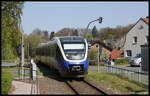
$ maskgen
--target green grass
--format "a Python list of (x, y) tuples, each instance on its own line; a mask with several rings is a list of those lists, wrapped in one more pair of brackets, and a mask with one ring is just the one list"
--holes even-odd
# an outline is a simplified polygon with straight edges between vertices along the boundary
[[(95, 65), (89, 65), (90, 68), (95, 67), (97, 67), (98, 66), (97, 64)], [(99, 64), (99, 65), (100, 66), (104, 66), (104, 64)]]
[(11, 71), (18, 70), (19, 67), (1, 67), (2, 69), (2, 71)]
[(1, 83), (2, 91), (1, 89), (2, 94), (8, 94), (9, 89), (11, 88), (12, 80), (12, 74), (8, 72), (2, 71), (2, 77), (1, 81), (2, 79)]
[(105, 72), (107, 71), (99, 71), (101, 72), (93, 71), (88, 71), (88, 76), (97, 81), (100, 82), (104, 83), (106, 85), (111, 88), (115, 88), (116, 89), (121, 91), (119, 92), (125, 92), (133, 94), (138, 93), (140, 94), (144, 92), (148, 92), (148, 86), (146, 87), (140, 84), (138, 84), (134, 82), (130, 81), (127, 79), (122, 78), (116, 75), (111, 74), (107, 73)]

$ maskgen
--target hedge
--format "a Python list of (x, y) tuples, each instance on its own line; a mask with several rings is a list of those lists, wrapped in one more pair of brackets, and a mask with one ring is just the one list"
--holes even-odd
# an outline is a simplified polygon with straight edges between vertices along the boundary
[(97, 51), (93, 49), (90, 49), (88, 55), (89, 61), (90, 59), (89, 64), (92, 65), (96, 65), (97, 64), (96, 60), (97, 62)]
[(2, 87), (1, 92), (3, 94), (8, 94), (9, 89), (10, 90), (12, 82), (12, 74), (11, 73), (2, 71), (2, 77), (1, 81), (2, 79), (1, 84), (1, 89)]
[(120, 64), (118, 65), (125, 64), (129, 64), (129, 59), (128, 58), (125, 58), (121, 59), (117, 59), (115, 60), (115, 64)]

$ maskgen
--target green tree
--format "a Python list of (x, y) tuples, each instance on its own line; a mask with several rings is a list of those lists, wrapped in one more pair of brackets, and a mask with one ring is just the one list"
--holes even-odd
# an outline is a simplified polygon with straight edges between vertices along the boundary
[[(26, 44), (30, 44), (30, 50), (31, 50), (31, 54), (30, 55), (31, 55), (31, 57), (35, 57), (35, 54), (36, 54), (36, 49), (39, 43), (46, 42), (46, 40), (42, 38), (39, 35), (36, 35), (36, 34), (30, 34), (30, 35), (28, 35), (28, 37), (26, 38)], [(27, 56), (28, 53), (28, 50), (26, 49), (26, 52), (25, 51), (26, 55), (25, 56)], [(28, 46), (28, 45), (25, 45), (25, 46)], [(27, 48), (27, 47), (26, 47)]]
[(2, 23), (1, 21), (2, 28), (1, 26), (2, 30), (1, 34), (2, 36), (0, 37), (2, 37), (1, 41), (2, 45), (1, 49), (2, 51), (2, 58), (3, 60), (8, 59), (15, 59), (17, 55), (16, 48), (16, 47), (21, 41), (21, 34), (19, 24), (20, 26), (21, 20), (22, 10), (24, 2), (14, 1), (2, 1), (1, 11), (2, 15), (1, 19)]
[(97, 37), (98, 36), (98, 32), (96, 26), (94, 26), (92, 30), (92, 35), (93, 37)]
[(86, 37), (88, 39), (92, 39), (93, 35), (92, 37), (92, 34), (87, 34)]
[(54, 36), (55, 38), (55, 32), (51, 32), (50, 37), (50, 41)]
[(76, 29), (75, 29), (72, 34), (74, 36), (80, 36), (78, 34), (78, 30)]
[(95, 65), (96, 63), (97, 58), (98, 60), (97, 56), (97, 52), (99, 52), (93, 49), (90, 49), (88, 55), (90, 60), (89, 64), (91, 65)]

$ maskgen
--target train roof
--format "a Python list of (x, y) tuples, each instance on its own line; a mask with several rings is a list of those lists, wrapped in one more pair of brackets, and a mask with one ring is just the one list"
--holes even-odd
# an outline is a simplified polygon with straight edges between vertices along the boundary
[(50, 41), (49, 41), (46, 43), (41, 43), (37, 46), (39, 47), (52, 43), (57, 40), (59, 39), (60, 41), (60, 39), (65, 40), (75, 40), (80, 39), (84, 40), (86, 38), (79, 36), (62, 36), (60, 37), (55, 37)]
[(70, 40), (79, 39), (86, 39), (84, 37), (78, 36), (62, 36), (60, 37), (55, 37), (55, 39), (72, 39)]

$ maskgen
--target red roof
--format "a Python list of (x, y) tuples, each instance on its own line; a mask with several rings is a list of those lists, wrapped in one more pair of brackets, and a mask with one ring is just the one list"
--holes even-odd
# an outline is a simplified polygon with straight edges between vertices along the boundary
[(149, 24), (149, 17), (145, 17), (147, 18), (142, 18), (145, 22)]
[(124, 52), (123, 48), (122, 50), (113, 49), (111, 53), (109, 58), (111, 59), (115, 59), (122, 56), (123, 51)]

